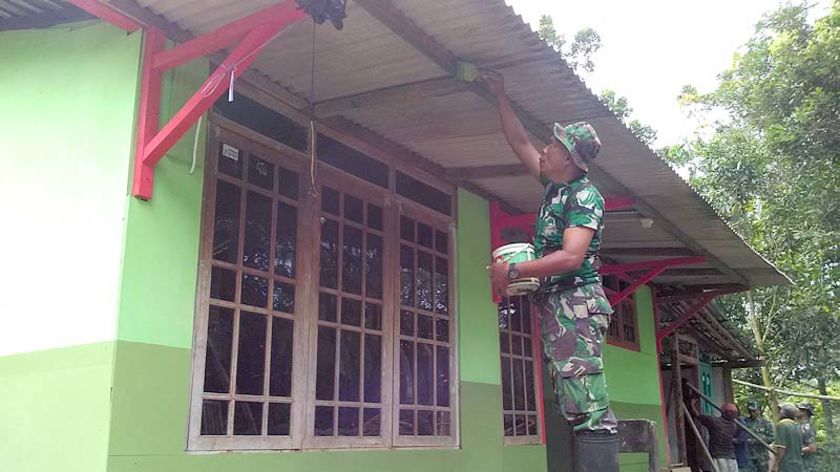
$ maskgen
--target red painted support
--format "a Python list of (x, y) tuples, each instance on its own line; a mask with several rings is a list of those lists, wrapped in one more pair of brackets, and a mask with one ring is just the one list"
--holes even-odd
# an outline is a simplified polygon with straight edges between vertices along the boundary
[[(228, 89), (231, 75), (236, 79), (249, 68), (263, 47), (286, 27), (306, 17), (305, 11), (287, 9), (285, 16), (279, 17), (252, 30), (245, 37), (199, 89), (158, 133), (143, 145), (142, 155), (142, 162), (135, 170), (133, 189), (133, 195), (143, 199), (150, 199), (153, 192), (154, 168), (167, 152), (214, 102), (222, 94)], [(150, 117), (141, 118), (151, 122)], [(156, 69), (155, 74), (162, 73)], [(294, 1), (287, 0), (286, 4)]]
[[(163, 32), (154, 28), (150, 28), (144, 32), (139, 112), (134, 161), (134, 195), (138, 194), (142, 187), (141, 183), (143, 178), (149, 178), (149, 186), (154, 173), (154, 166), (148, 166), (143, 161), (145, 147), (155, 135), (159, 126), (159, 117), (161, 98), (162, 74), (152, 69), (152, 58), (165, 48), (165, 36)], [(147, 198), (151, 197), (151, 186), (149, 190)]]
[(645, 284), (665, 271), (669, 267), (659, 267), (649, 271), (635, 280), (627, 287), (620, 292), (610, 295), (608, 299), (610, 306), (614, 306), (621, 301), (631, 295), (641, 286)]
[(199, 37), (183, 43), (168, 50), (161, 52), (154, 57), (153, 67), (161, 71), (177, 67), (205, 55), (213, 53), (232, 44), (257, 27), (267, 23), (279, 22), (283, 23), (291, 16), (301, 15), (302, 11), (297, 9), (295, 1), (287, 1), (280, 4), (266, 8), (216, 29)]
[(693, 317), (710, 302), (715, 298), (716, 294), (708, 294), (703, 296), (700, 300), (690, 307), (688, 309), (683, 315), (669, 324), (668, 326), (661, 330), (657, 330), (656, 336), (657, 338), (657, 344), (661, 344), (662, 340), (674, 332)]
[(96, 17), (101, 19), (129, 32), (134, 32), (143, 26), (132, 18), (104, 3), (97, 0), (67, 0), (72, 4)]
[(705, 256), (693, 256), (691, 257), (682, 257), (663, 259), (657, 259), (632, 263), (605, 265), (598, 271), (603, 275), (609, 275), (628, 272), (655, 269), (663, 267), (668, 268), (678, 266), (699, 264), (705, 262)]
[(605, 212), (614, 211), (625, 210), (635, 208), (636, 204), (636, 200), (632, 197), (626, 197), (615, 196), (611, 197), (605, 197)]

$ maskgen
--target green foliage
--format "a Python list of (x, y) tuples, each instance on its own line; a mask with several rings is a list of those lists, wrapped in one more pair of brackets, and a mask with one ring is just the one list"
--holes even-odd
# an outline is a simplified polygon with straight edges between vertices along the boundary
[(642, 123), (636, 119), (630, 119), (633, 110), (629, 105), (626, 97), (618, 96), (613, 90), (605, 89), (599, 96), (600, 100), (616, 115), (616, 117), (623, 121), (634, 134), (647, 145), (651, 146), (656, 139), (657, 135), (656, 131), (651, 127)]
[[(794, 286), (754, 289), (756, 308), (756, 343), (764, 349), (773, 385), (799, 391), (813, 391), (840, 381), (840, 261), (840, 188), (836, 179), (840, 176), (840, 1), (835, 1), (829, 15), (812, 25), (807, 22), (808, 6), (791, 4), (769, 14), (757, 24), (755, 34), (735, 58), (732, 68), (721, 74), (718, 89), (704, 96), (691, 86), (683, 87), (679, 102), (696, 113), (723, 110), (728, 117), (716, 124), (713, 135), (667, 149), (663, 157), (676, 164), (689, 167), (692, 183), (746, 240), (783, 270), (794, 282)], [(743, 297), (733, 296), (723, 300), (728, 314), (746, 329), (751, 329)], [(839, 452), (826, 447), (825, 457)], [(757, 373), (744, 373), (754, 381)]]
[(578, 73), (585, 72), (592, 72), (595, 68), (593, 57), (601, 46), (601, 39), (598, 33), (592, 28), (586, 28), (577, 32), (574, 37), (572, 43), (567, 43), (564, 37), (556, 31), (552, 18), (548, 15), (542, 15), (539, 20), (538, 29), (539, 36), (556, 50), (561, 53), (568, 64)]

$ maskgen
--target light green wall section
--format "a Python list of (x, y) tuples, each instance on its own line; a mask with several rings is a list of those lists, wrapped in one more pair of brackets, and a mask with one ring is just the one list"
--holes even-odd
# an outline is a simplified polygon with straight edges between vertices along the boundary
[(114, 340), (128, 175), (130, 162), (140, 44), (140, 34), (129, 34), (100, 22), (87, 22), (48, 29), (0, 32), (0, 140), (4, 145), (0, 157), (0, 219), (8, 224), (0, 234), (4, 266), (15, 268), (0, 273), (0, 285), (9, 296), (0, 297), (0, 313), (15, 314), (14, 329), (0, 329), (0, 355)]
[(0, 464), (0, 470), (12, 472), (53, 472), (58, 470), (72, 472), (104, 472), (106, 464), (110, 406), (110, 393), (113, 355), (113, 343), (108, 342), (0, 357)]
[(490, 281), (485, 268), (489, 262), (491, 253), (490, 244), (489, 206), (487, 201), (464, 190), (458, 191), (457, 268), (459, 332), (460, 378), (464, 381), (500, 384), (500, 375), (497, 308), (492, 302)]
[(505, 446), (502, 453), (503, 459), (503, 466), (502, 471), (507, 472), (535, 471), (544, 472), (547, 470), (547, 464), (546, 449), (544, 445), (522, 445), (518, 446)]
[[(204, 120), (196, 154), (197, 158), (194, 173), (189, 173), (192, 161), (196, 126), (186, 133), (157, 166), (153, 197), (148, 202), (127, 196), (128, 216), (126, 231), (118, 330), (118, 339), (189, 348), (192, 342), (194, 304), (197, 274), (204, 168), (206, 119)], [(209, 73), (207, 60), (197, 60), (164, 76), (162, 119), (171, 116), (195, 92)]]

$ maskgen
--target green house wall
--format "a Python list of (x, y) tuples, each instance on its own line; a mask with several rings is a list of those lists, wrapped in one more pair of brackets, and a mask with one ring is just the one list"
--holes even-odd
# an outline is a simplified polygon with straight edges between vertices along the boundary
[[(73, 284), (106, 305), (94, 314), (74, 310), (78, 322), (89, 323), (99, 336), (46, 345), (34, 330), (30, 347), (0, 358), (0, 378), (6, 388), (0, 390), (0, 470), (209, 471), (341, 470), (346, 472), (382, 470), (427, 471), (546, 471), (546, 446), (503, 446), (497, 317), (485, 268), (490, 250), (488, 201), (463, 190), (458, 192), (457, 250), (458, 336), (461, 441), (460, 448), (195, 454), (185, 452), (190, 390), (193, 325), (205, 149), (202, 135), (193, 149), (194, 131), (190, 131), (158, 165), (153, 199), (146, 203), (129, 196), (140, 43), (139, 34), (127, 35), (101, 23), (86, 23), (63, 29), (0, 33), (0, 59), (12, 58), (15, 74), (0, 76), (0, 86), (17, 91), (11, 107), (0, 107), (0, 120), (13, 123), (11, 129), (0, 130), (25, 162), (14, 162), (11, 175), (3, 172), (0, 190), (11, 181), (17, 197), (32, 194), (33, 185), (42, 185), (40, 199), (61, 203), (53, 208), (22, 202), (17, 211), (41, 211), (33, 227), (54, 233), (53, 221), (69, 208), (78, 219), (73, 231), (87, 235), (85, 217), (106, 219), (109, 231), (94, 236), (102, 251), (92, 244), (86, 252), (105, 273), (97, 275), (95, 287), (64, 269), (58, 272), (64, 284)], [(622, 418), (650, 418), (662, 424), (650, 292), (645, 287), (636, 296), (641, 347), (639, 353), (611, 346), (605, 350), (607, 377), (616, 413)], [(165, 76), (162, 118), (171, 115), (208, 75), (208, 63), (202, 59)], [(622, 455), (622, 471), (645, 470), (646, 457)], [(45, 438), (68, 438), (58, 445), (44, 444)], [(58, 91), (55, 84), (70, 80), (65, 90)]]

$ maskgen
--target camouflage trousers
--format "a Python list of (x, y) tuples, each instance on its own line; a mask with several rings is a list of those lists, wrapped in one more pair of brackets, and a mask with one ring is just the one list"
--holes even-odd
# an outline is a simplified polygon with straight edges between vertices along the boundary
[(602, 349), (612, 310), (599, 283), (592, 283), (584, 286), (535, 297), (534, 301), (538, 308), (541, 324), (541, 335), (544, 351), (548, 359), (557, 405), (575, 431), (600, 430), (617, 431), (617, 421), (610, 408), (603, 368)]
[(746, 466), (739, 469), (739, 472), (743, 471), (754, 472), (769, 472), (769, 452), (760, 445), (760, 449), (757, 449), (750, 452), (750, 457)]

